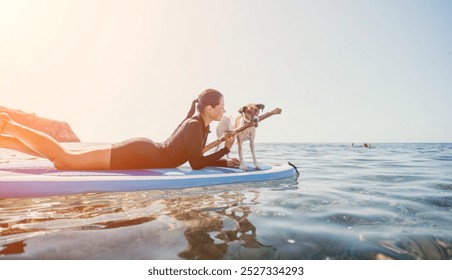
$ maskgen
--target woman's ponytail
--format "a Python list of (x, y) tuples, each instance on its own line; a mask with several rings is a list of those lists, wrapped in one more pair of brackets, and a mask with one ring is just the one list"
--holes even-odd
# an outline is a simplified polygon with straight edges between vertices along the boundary
[(199, 99), (196, 99), (192, 101), (191, 107), (186, 117), (186, 119), (193, 117), (194, 113), (195, 115), (196, 107), (196, 103), (200, 102), (197, 100)]

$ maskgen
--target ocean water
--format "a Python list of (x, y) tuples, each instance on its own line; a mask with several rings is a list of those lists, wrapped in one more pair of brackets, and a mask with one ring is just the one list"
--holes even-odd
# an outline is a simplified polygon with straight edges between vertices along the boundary
[[(76, 195), (32, 198), (0, 198), (0, 259), (309, 259), (452, 259), (452, 144), (372, 144), (370, 148), (347, 144), (310, 144), (256, 143), (258, 161), (269, 163), (293, 162), (302, 174), (297, 178), (275, 181), (217, 186), (181, 190), (116, 193), (93, 193)], [(39, 160), (22, 154), (0, 149), (0, 162), (23, 162)], [(247, 149), (247, 161), (252, 160)]]

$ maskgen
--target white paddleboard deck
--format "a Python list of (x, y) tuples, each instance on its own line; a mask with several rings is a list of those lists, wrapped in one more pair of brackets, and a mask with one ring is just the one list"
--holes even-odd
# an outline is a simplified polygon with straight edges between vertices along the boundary
[(217, 167), (209, 167), (199, 170), (192, 170), (189, 166), (167, 169), (119, 170), (97, 171), (57, 171), (49, 161), (38, 161), (34, 163), (6, 163), (0, 164), (0, 198), (15, 197), (33, 197), (57, 195), (63, 195), (92, 192), (125, 192), (130, 191), (153, 190), (175, 189), (216, 185), (276, 180), (293, 177), (298, 174), (296, 168), (290, 163), (275, 165), (262, 164), (261, 169), (257, 170), (249, 164), (247, 172), (235, 168)]

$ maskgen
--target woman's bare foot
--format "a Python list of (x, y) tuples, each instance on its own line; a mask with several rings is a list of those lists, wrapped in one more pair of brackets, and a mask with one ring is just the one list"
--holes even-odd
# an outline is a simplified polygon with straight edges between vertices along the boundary
[(1, 112), (0, 115), (0, 134), (4, 133), (3, 132), (3, 130), (7, 123), (8, 123), (12, 120), (8, 114), (4, 112)]

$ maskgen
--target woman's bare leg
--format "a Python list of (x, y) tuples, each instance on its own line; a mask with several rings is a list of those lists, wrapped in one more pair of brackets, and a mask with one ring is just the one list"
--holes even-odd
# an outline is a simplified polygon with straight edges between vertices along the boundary
[(17, 139), (11, 136), (7, 135), (1, 135), (0, 133), (0, 148), (9, 149), (10, 149), (34, 156), (39, 157), (44, 157), (40, 154), (39, 154), (21, 142)]
[(39, 131), (30, 128), (12, 121), (8, 115), (4, 113), (0, 113), (0, 133), (10, 135), (17, 139), (30, 149), (32, 150), (53, 162), (57, 169), (110, 169), (111, 147), (79, 152), (69, 152), (54, 139), (48, 135)]

